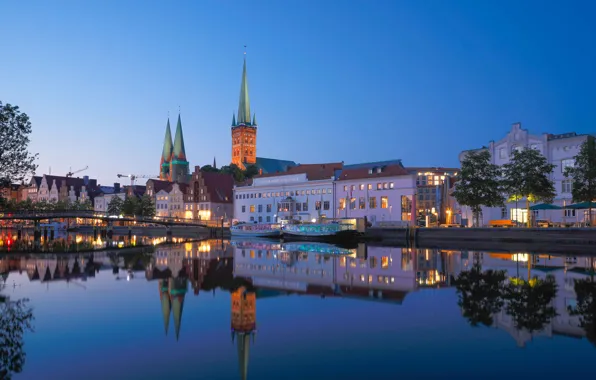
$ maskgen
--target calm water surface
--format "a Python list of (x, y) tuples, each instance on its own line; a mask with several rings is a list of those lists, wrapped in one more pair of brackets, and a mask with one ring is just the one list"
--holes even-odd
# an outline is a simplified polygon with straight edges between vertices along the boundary
[[(0, 358), (0, 376), (22, 379), (166, 379), (311, 379), (428, 378), (433, 376), (464, 379), (518, 378), (528, 376), (569, 376), (593, 374), (596, 301), (590, 268), (595, 268), (591, 258), (440, 250), (421, 250), (391, 247), (362, 246), (349, 250), (318, 244), (283, 244), (267, 241), (231, 241), (212, 240), (123, 253), (51, 254), (19, 256), (0, 255), (2, 327), (2, 340), (10, 342), (16, 362)], [(15, 315), (30, 323), (34, 331), (25, 331), (22, 339), (16, 329)], [(26, 315), (30, 306), (32, 319)], [(26, 305), (17, 303), (28, 298)]]

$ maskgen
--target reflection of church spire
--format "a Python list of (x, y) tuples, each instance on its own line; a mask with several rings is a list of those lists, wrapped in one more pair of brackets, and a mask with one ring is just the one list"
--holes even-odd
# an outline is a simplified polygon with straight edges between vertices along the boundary
[(187, 278), (169, 278), (169, 289), (175, 328), (176, 340), (180, 339), (179, 338), (184, 301), (185, 295), (187, 291)]
[(162, 308), (162, 312), (164, 321), (164, 327), (166, 336), (168, 334), (170, 314), (171, 312), (171, 304), (169, 296), (167, 283), (166, 280), (158, 282)]
[(231, 320), (232, 342), (237, 335), (237, 346), (240, 374), (242, 380), (247, 380), (249, 356), (250, 340), (256, 332), (256, 296), (254, 292), (247, 292), (245, 288), (241, 287), (236, 291), (232, 293), (231, 300)]

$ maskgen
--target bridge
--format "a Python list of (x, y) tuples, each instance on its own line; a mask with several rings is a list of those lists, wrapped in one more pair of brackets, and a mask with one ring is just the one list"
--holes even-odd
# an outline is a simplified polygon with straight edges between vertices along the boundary
[(74, 210), (70, 211), (32, 211), (0, 212), (0, 220), (17, 220), (26, 221), (26, 220), (38, 222), (42, 220), (67, 219), (75, 219), (73, 218), (100, 220), (108, 222), (109, 225), (115, 222), (131, 222), (153, 224), (168, 226), (193, 226), (209, 228), (213, 228), (222, 227), (222, 222), (218, 221), (205, 221), (188, 219), (171, 217), (154, 217), (132, 216), (116, 216), (90, 210)]

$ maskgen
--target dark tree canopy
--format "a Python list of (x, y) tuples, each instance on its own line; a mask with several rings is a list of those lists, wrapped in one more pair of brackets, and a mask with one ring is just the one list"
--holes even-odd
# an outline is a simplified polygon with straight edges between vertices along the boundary
[(10, 301), (9, 299), (4, 299), (0, 295), (0, 379), (11, 379), (13, 374), (22, 372), (25, 362), (26, 356), (24, 350), (24, 333), (33, 329), (32, 325), (33, 315), (32, 310), (26, 304), (27, 300)]
[(108, 203), (107, 210), (108, 214), (110, 215), (114, 215), (119, 216), (122, 212), (124, 201), (118, 196), (116, 196), (112, 198), (112, 200)]
[(139, 202), (137, 197), (135, 196), (126, 196), (122, 206), (122, 214), (126, 215), (127, 216), (134, 216), (137, 211)]
[[(575, 159), (574, 167), (567, 167), (564, 173), (566, 177), (572, 177), (572, 197), (574, 202), (593, 202), (596, 198), (596, 140), (593, 136), (588, 136), (587, 140), (583, 143), (579, 152)], [(591, 223), (591, 206), (589, 209), (590, 221)]]
[(29, 175), (33, 175), (37, 167), (35, 163), (37, 155), (30, 154), (28, 150), (29, 136), (32, 130), (31, 124), (27, 115), (20, 112), (19, 107), (8, 104), (3, 105), (0, 100), (0, 185), (6, 185), (21, 182)]
[(518, 279), (509, 283), (505, 289), (504, 295), (507, 302), (506, 312), (513, 317), (512, 318), (518, 330), (526, 330), (530, 333), (543, 330), (545, 325), (549, 323), (557, 314), (552, 302), (556, 296), (557, 292), (557, 285), (553, 276), (548, 275), (545, 279), (534, 278), (529, 281)]
[(574, 287), (576, 293), (577, 307), (571, 310), (571, 314), (579, 316), (580, 320), (580, 324), (586, 333), (586, 337), (592, 344), (596, 346), (596, 284), (590, 279), (576, 279)]
[(538, 201), (548, 203), (552, 203), (556, 194), (553, 181), (549, 178), (556, 165), (549, 164), (545, 156), (536, 149), (526, 148), (520, 151), (514, 151), (511, 161), (503, 166), (504, 188), (505, 192), (510, 196), (520, 198), (526, 198), (530, 201), (534, 202)]
[(469, 152), (462, 162), (461, 173), (453, 195), (459, 204), (470, 207), (474, 216), (475, 225), (478, 225), (478, 221), (481, 210), (481, 206), (494, 207), (503, 205), (504, 201), (500, 185), (499, 178), (501, 173), (499, 167), (491, 163), (490, 154), (487, 150), (483, 150), (476, 152)]
[(152, 199), (153, 198), (146, 194), (141, 197), (140, 201), (137, 202), (137, 206), (135, 214), (140, 216), (147, 217), (154, 217), (156, 212), (154, 203)]

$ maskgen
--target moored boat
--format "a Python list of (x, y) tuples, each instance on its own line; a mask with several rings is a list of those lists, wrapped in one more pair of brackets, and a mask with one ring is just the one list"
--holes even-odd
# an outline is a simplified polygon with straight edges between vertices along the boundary
[(333, 222), (328, 223), (313, 223), (287, 224), (282, 227), (282, 231), (284, 238), (295, 239), (304, 239), (309, 240), (313, 239), (320, 240), (332, 240), (347, 239), (355, 237), (357, 234), (354, 225), (345, 223)]
[(240, 223), (230, 227), (230, 231), (232, 236), (250, 237), (276, 237), (281, 235), (281, 227), (279, 224), (271, 223)]

